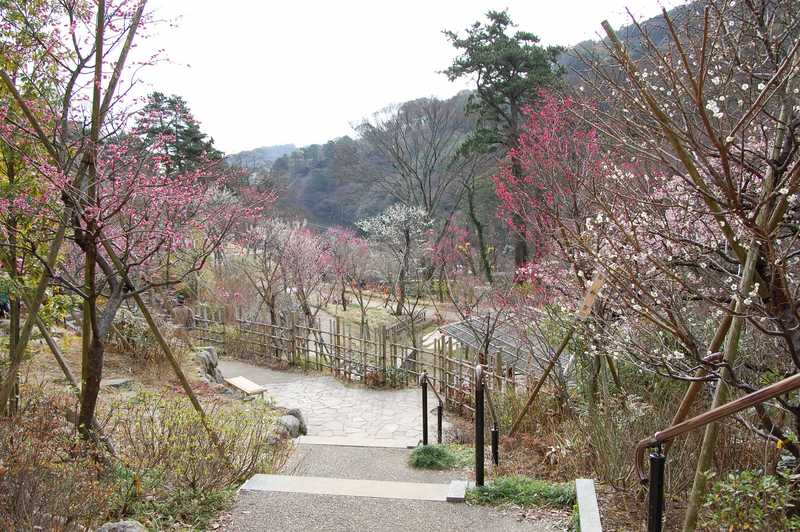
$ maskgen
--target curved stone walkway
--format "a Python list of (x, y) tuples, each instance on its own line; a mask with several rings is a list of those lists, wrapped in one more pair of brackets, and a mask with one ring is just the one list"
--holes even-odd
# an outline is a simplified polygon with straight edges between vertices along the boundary
[[(254, 382), (267, 388), (267, 395), (279, 406), (289, 408), (297, 407), (301, 410), (306, 421), (309, 437), (388, 442), (405, 442), (416, 444), (422, 437), (421, 391), (418, 387), (402, 389), (372, 389), (353, 384), (346, 384), (329, 375), (309, 374), (293, 371), (277, 371), (234, 360), (220, 360), (219, 367), (225, 377), (243, 376)], [(429, 417), (429, 438), (435, 442), (436, 435), (435, 396), (429, 391), (428, 405), (431, 410)]]

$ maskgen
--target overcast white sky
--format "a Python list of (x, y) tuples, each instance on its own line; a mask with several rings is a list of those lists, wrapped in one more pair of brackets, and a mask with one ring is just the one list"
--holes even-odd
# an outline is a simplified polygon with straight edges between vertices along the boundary
[(439, 72), (451, 64), (455, 51), (440, 32), (444, 29), (463, 30), (488, 10), (507, 8), (520, 29), (536, 33), (545, 44), (571, 45), (596, 36), (602, 20), (608, 18), (615, 27), (626, 23), (625, 6), (640, 16), (649, 17), (659, 13), (661, 4), (674, 5), (672, 0), (389, 0), (151, 0), (149, 4), (158, 19), (176, 19), (177, 27), (162, 26), (159, 33), (140, 43), (140, 50), (164, 48), (171, 62), (148, 68), (141, 73), (146, 89), (182, 95), (218, 147), (228, 153), (267, 145), (290, 143), (301, 145), (320, 143), (352, 132), (350, 125), (391, 103), (432, 95), (446, 97), (470, 86), (469, 82), (451, 83)]

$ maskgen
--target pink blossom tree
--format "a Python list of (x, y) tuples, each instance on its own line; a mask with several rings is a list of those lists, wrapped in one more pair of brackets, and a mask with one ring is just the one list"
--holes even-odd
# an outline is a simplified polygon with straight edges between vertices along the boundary
[(288, 233), (281, 260), (281, 268), (290, 292), (296, 300), (305, 319), (308, 327), (313, 327), (321, 306), (313, 302), (313, 296), (324, 297), (324, 282), (331, 271), (332, 260), (327, 244), (323, 238), (303, 226), (292, 228)]
[[(208, 161), (184, 172), (166, 174), (166, 162), (159, 147), (170, 140), (164, 135), (144, 143), (144, 131), (151, 116), (136, 115), (118, 91), (126, 73), (125, 64), (137, 31), (149, 18), (144, 11), (145, 1), (102, 1), (98, 2), (40, 3), (32, 12), (17, 4), (3, 14), (3, 24), (10, 24), (17, 42), (35, 51), (47, 80), (30, 79), (39, 100), (22, 95), (5, 67), (0, 67), (0, 78), (11, 96), (13, 121), (4, 121), (3, 141), (16, 148), (27, 142), (39, 148), (25, 153), (25, 161), (40, 177), (42, 194), (29, 194), (29, 204), (41, 202), (40, 198), (56, 199), (46, 203), (50, 219), (58, 220), (58, 227), (41, 262), (43, 273), (29, 296), (28, 316), (9, 372), (0, 389), (0, 403), (6, 404), (18, 366), (49, 283), (57, 283), (84, 300), (81, 404), (77, 422), (84, 434), (91, 437), (108, 331), (122, 302), (132, 297), (144, 310), (140, 295), (143, 291), (180, 282), (188, 272), (196, 271), (228, 235), (233, 225), (257, 213), (252, 207), (214, 202), (213, 186), (225, 188), (225, 174), (217, 161)], [(81, 260), (57, 264), (62, 245), (68, 235), (69, 252)], [(175, 368), (191, 396), (185, 376)], [(126, 125), (132, 121), (137, 124), (132, 130)], [(69, 267), (80, 264), (80, 271)]]
[(335, 227), (327, 230), (324, 237), (328, 242), (331, 260), (331, 271), (338, 284), (341, 303), (343, 310), (347, 310), (346, 293), (350, 290), (359, 307), (361, 318), (360, 323), (362, 332), (367, 329), (367, 310), (373, 296), (373, 292), (365, 290), (365, 280), (367, 271), (371, 265), (371, 251), (368, 242), (356, 234), (353, 230), (339, 227)]

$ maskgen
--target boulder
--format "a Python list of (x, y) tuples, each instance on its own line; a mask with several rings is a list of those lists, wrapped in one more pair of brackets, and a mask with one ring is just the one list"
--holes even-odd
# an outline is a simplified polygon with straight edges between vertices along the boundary
[(285, 410), (285, 413), (276, 420), (276, 432), (279, 436), (289, 438), (296, 438), (302, 435), (307, 435), (307, 427), (302, 414), (299, 409), (295, 408)]
[(300, 421), (295, 416), (287, 415), (280, 416), (277, 421), (277, 431), (290, 438), (296, 438), (301, 435), (300, 428)]
[(148, 532), (147, 528), (145, 527), (139, 522), (135, 520), (125, 520), (123, 521), (104, 523), (98, 530), (98, 532)]
[(200, 365), (201, 375), (207, 378), (209, 381), (221, 384), (225, 382), (222, 374), (218, 367), (218, 357), (215, 348), (212, 346), (205, 346), (203, 347), (198, 347), (195, 354), (197, 362)]
[(299, 421), (300, 429), (300, 435), (307, 435), (307, 427), (303, 416), (301, 412), (298, 408), (293, 408), (286, 411), (286, 415), (295, 417)]

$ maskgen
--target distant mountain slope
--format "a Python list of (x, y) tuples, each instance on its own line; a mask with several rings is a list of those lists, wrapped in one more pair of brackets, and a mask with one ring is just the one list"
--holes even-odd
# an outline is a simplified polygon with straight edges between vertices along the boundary
[(298, 148), (293, 144), (285, 144), (281, 145), (266, 146), (236, 153), (227, 156), (226, 159), (230, 164), (253, 170), (268, 170), (276, 160), (295, 151)]
[[(322, 226), (339, 225), (352, 226), (358, 219), (376, 214), (395, 201), (385, 190), (376, 185), (374, 175), (393, 172), (391, 163), (380, 156), (361, 139), (344, 136), (324, 143), (297, 148), (293, 144), (265, 147), (230, 155), (227, 159), (230, 163), (245, 167), (251, 171), (251, 184), (272, 188), (279, 195), (275, 209), (279, 215), (291, 218), (305, 218), (310, 222)], [(578, 85), (581, 73), (589, 69), (580, 56), (601, 58), (607, 54), (602, 40), (587, 40), (569, 49), (560, 58), (559, 63), (565, 67), (567, 84)], [(634, 61), (642, 56), (641, 34), (633, 24), (618, 29), (618, 35), (625, 43)], [(664, 45), (668, 37), (664, 17), (659, 15), (640, 24), (658, 46)], [(679, 23), (687, 10), (696, 6), (691, 3), (670, 10), (670, 15)], [(484, 215), (487, 224), (497, 223), (487, 198)], [(464, 106), (470, 91), (465, 91), (453, 97), (452, 101)], [(493, 194), (489, 186), (487, 192)]]
[[(589, 67), (582, 60), (580, 55), (590, 59), (594, 56), (601, 58), (607, 55), (605, 44), (609, 39), (600, 40), (586, 40), (566, 50), (559, 59), (559, 63), (565, 67), (567, 80), (572, 83), (576, 83), (580, 77), (578, 73), (587, 71)], [(635, 61), (642, 57), (643, 53), (642, 35), (634, 24), (630, 24), (617, 29), (617, 35), (626, 46), (631, 58)], [(669, 38), (668, 27), (662, 14), (640, 22), (642, 28), (653, 42), (659, 47), (665, 46)], [(697, 7), (697, 2), (691, 2), (668, 10), (668, 14), (675, 24), (680, 26), (685, 19), (685, 15), (689, 10)], [(600, 27), (600, 21), (598, 21), (598, 30)]]

